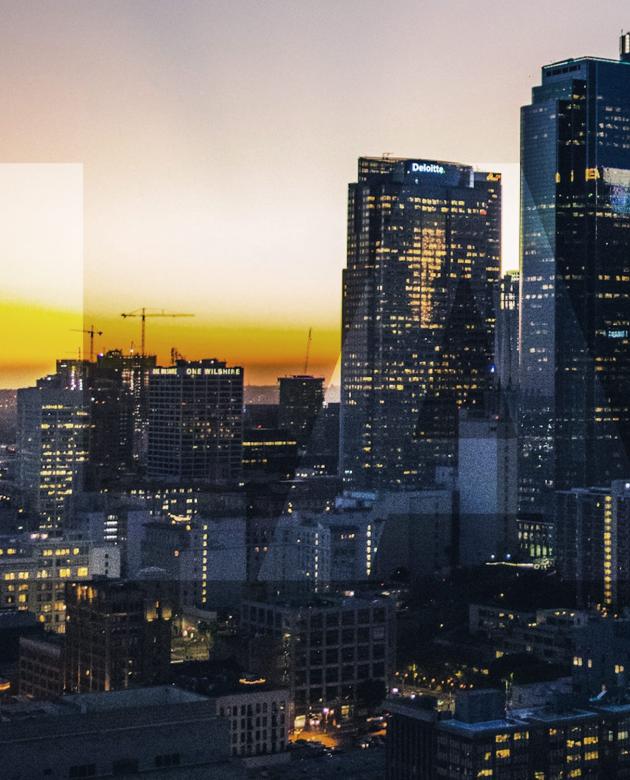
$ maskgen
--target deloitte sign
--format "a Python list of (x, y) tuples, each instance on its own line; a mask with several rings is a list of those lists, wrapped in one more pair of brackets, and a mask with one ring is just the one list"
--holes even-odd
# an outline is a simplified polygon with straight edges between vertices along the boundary
[(410, 173), (427, 173), (444, 175), (446, 173), (445, 169), (442, 165), (431, 163), (426, 163), (412, 162), (410, 168)]

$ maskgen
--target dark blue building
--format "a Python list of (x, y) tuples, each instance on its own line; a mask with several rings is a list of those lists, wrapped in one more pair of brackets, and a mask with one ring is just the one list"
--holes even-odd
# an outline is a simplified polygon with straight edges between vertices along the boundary
[(588, 57), (571, 59), (543, 67), (541, 85), (533, 88), (532, 103), (521, 110), (521, 387), (523, 394), (522, 415), (521, 510), (547, 510), (551, 490), (607, 483), (630, 473), (628, 455), (630, 444), (630, 52), (630, 37), (624, 35), (619, 61)]

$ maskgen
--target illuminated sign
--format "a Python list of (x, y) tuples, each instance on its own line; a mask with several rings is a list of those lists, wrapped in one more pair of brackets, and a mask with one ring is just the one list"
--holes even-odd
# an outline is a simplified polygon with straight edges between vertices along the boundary
[(176, 367), (170, 368), (156, 368), (151, 371), (152, 375), (157, 376), (161, 375), (172, 376), (239, 376), (241, 373), (241, 367), (187, 367), (183, 369)]
[(432, 173), (437, 174), (444, 175), (446, 172), (443, 166), (438, 164), (429, 163), (425, 163), (411, 162), (411, 173)]

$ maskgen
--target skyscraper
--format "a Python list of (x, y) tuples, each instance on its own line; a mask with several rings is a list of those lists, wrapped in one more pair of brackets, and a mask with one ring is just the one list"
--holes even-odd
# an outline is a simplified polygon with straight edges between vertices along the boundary
[(497, 319), (495, 342), (495, 366), (497, 378), (503, 388), (511, 388), (516, 389), (518, 384), (519, 350), (518, 346), (519, 324), (519, 277), (518, 272), (511, 271), (501, 277), (498, 290)]
[(179, 360), (173, 367), (151, 369), (149, 380), (148, 477), (172, 482), (218, 484), (237, 480), (241, 473), (243, 421), (243, 368), (230, 366), (213, 358), (198, 361)]
[(603, 484), (629, 473), (628, 448), (630, 441), (630, 279), (630, 56), (627, 36), (623, 36), (620, 61), (586, 57), (551, 64), (542, 68), (542, 84), (533, 88), (532, 103), (521, 110), (521, 385), (524, 395), (522, 427), (529, 509), (548, 510), (552, 490)]
[(347, 484), (358, 487), (412, 487), (433, 482), (435, 466), (456, 463), (457, 407), (481, 404), (485, 390), (492, 382), (492, 357), (495, 322), (495, 301), (500, 262), (501, 177), (499, 173), (475, 171), (469, 165), (388, 157), (359, 159), (358, 181), (349, 185), (348, 208), (347, 264), (343, 277), (343, 343), (342, 348), (340, 473)]
[(82, 389), (70, 389), (61, 382), (59, 374), (38, 380), (36, 387), (19, 389), (17, 396), (18, 419), (17, 428), (17, 482), (26, 507), (39, 515), (41, 527), (59, 529), (67, 517), (69, 502), (73, 494), (82, 488), (88, 449), (90, 417), (88, 401)]
[(297, 439), (299, 445), (304, 446), (308, 444), (313, 428), (324, 402), (323, 378), (307, 375), (284, 376), (278, 379), (279, 385), (279, 426)]

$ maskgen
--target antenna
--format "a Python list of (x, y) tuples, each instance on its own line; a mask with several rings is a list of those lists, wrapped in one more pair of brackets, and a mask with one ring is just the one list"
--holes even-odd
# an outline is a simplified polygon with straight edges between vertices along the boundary
[(304, 367), (304, 375), (308, 375), (308, 367), (309, 363), (310, 351), (312, 339), (312, 328), (309, 328), (307, 340), (307, 344), (306, 349)]

